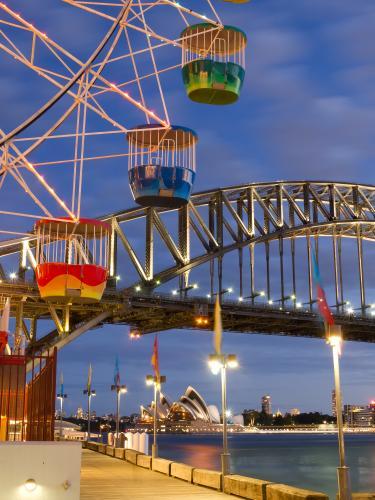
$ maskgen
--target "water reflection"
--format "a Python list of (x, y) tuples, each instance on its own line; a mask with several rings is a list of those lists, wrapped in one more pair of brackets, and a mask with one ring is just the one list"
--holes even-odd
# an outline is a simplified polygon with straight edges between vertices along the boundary
[[(229, 436), (229, 445), (231, 453), (231, 466), (232, 472), (275, 482), (279, 482), (327, 493), (334, 499), (336, 492), (336, 470), (338, 459), (337, 440), (335, 435), (312, 434), (241, 434)], [(202, 468), (220, 469), (221, 435), (161, 435), (159, 441), (159, 452), (161, 456)], [(346, 435), (346, 448), (349, 466), (351, 470), (351, 478), (353, 491), (375, 491), (375, 435), (371, 434)]]

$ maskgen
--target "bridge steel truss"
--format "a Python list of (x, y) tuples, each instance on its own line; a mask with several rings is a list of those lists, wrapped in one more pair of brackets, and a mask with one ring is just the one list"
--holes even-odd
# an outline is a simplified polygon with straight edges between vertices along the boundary
[[(32, 269), (34, 265), (35, 235), (0, 242), (0, 297), (11, 297), (13, 315), (17, 318), (16, 334), (26, 336), (30, 348), (62, 347), (89, 329), (108, 323), (127, 324), (143, 333), (179, 328), (199, 328), (195, 321), (198, 313), (211, 317), (216, 293), (222, 300), (224, 330), (229, 331), (322, 337), (324, 332), (316, 310), (312, 263), (313, 252), (321, 267), (326, 284), (333, 299), (332, 308), (348, 340), (375, 341), (375, 307), (369, 302), (371, 290), (371, 269), (366, 272), (367, 252), (370, 256), (375, 237), (375, 186), (344, 183), (310, 181), (279, 182), (235, 186), (193, 194), (188, 205), (178, 210), (135, 208), (102, 217), (112, 226), (110, 278), (106, 292), (100, 304), (46, 304), (39, 296)], [(39, 319), (53, 319), (56, 329), (46, 335), (38, 336), (36, 326)], [(207, 287), (209, 297), (198, 293), (188, 279), (198, 270), (200, 283)], [(235, 277), (238, 281), (236, 300), (227, 300), (228, 273), (232, 284)], [(8, 260), (19, 260), (17, 279), (9, 279)], [(178, 282), (174, 295), (164, 290), (168, 282)], [(348, 302), (357, 293), (359, 308), (349, 307)], [(305, 301), (299, 302), (302, 287)], [(121, 271), (122, 281), (116, 279)]]

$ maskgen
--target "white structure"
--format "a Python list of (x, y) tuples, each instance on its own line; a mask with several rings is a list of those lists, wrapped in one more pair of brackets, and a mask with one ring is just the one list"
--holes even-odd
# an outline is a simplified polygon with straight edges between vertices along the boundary
[(80, 494), (81, 442), (2, 442), (0, 446), (1, 481), (0, 498), (8, 500), (23, 500), (27, 499), (38, 500), (79, 500)]
[[(182, 419), (192, 421), (196, 421), (209, 424), (209, 423), (218, 424), (220, 423), (220, 414), (216, 406), (212, 405), (208, 406), (202, 396), (191, 386), (189, 386), (179, 400), (172, 402), (163, 394), (160, 394), (160, 399), (157, 406), (159, 420), (168, 419), (172, 421)], [(153, 419), (153, 410), (152, 405), (147, 407), (141, 406), (141, 420)]]
[(140, 433), (136, 432), (137, 433), (127, 432), (125, 435), (126, 439), (124, 448), (131, 449), (138, 451), (147, 455), (149, 454), (149, 435), (144, 432)]
[[(62, 426), (62, 440), (70, 440), (85, 441), (86, 433), (81, 430), (80, 426), (75, 424), (71, 422), (65, 421), (63, 419)], [(60, 420), (55, 420), (55, 428), (54, 426), (55, 439), (60, 437), (60, 427), (61, 423)]]

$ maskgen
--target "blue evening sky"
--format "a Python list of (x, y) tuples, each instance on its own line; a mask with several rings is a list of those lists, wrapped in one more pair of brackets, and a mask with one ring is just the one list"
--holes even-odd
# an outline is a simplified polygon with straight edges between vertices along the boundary
[[(185, 95), (178, 71), (163, 75), (162, 82), (172, 122), (188, 126), (199, 134), (198, 169), (195, 191), (255, 181), (317, 179), (374, 183), (373, 162), (375, 154), (374, 130), (375, 120), (375, 5), (373, 0), (252, 0), (248, 5), (235, 5), (213, 0), (224, 23), (241, 27), (248, 35), (246, 79), (241, 98), (235, 105), (223, 108), (202, 106), (189, 102)], [(333, 385), (330, 353), (323, 341), (304, 339), (231, 333), (223, 335), (225, 351), (239, 354), (241, 368), (229, 375), (229, 406), (236, 412), (259, 406), (262, 394), (271, 393), (273, 408), (329, 411), (331, 391)], [(93, 385), (98, 395), (92, 406), (100, 413), (114, 411), (114, 398), (110, 391), (116, 354), (120, 356), (121, 378), (128, 386), (125, 413), (137, 412), (140, 404), (149, 402), (152, 393), (144, 386), (144, 376), (149, 373), (153, 335), (134, 341), (129, 340), (127, 326), (108, 326), (87, 333), (63, 350), (59, 356), (59, 367), (64, 373), (68, 413), (85, 404), (82, 394), (89, 362), (93, 364)], [(208, 372), (206, 359), (212, 348), (211, 333), (196, 331), (170, 331), (159, 335), (161, 371), (168, 377), (165, 391), (172, 399), (178, 397), (190, 383), (201, 393), (208, 403), (219, 403), (219, 380)], [(56, 0), (9, 0), (9, 5), (84, 61), (108, 29), (108, 23)], [(1, 128), (8, 131), (34, 110), (55, 91), (1, 53), (1, 63), (4, 69), (0, 78)], [(105, 213), (130, 207), (133, 203), (127, 183), (126, 159), (113, 164), (95, 168), (85, 181), (83, 206), (86, 215), (98, 216)], [(349, 343), (345, 346), (342, 361), (344, 401), (350, 403), (364, 403), (375, 396), (374, 345)], [(152, 19), (159, 32), (177, 37), (184, 24), (169, 22), (169, 11), (165, 8)], [(161, 67), (179, 63), (179, 51), (155, 54)], [(127, 78), (128, 65), (118, 65), (112, 79), (118, 83)], [(181, 0), (182, 5), (193, 6), (209, 16), (208, 6), (195, 0)], [(150, 88), (150, 101), (152, 109), (161, 109), (154, 90)], [(106, 155), (108, 144), (99, 143), (92, 149)], [(130, 114), (124, 123), (135, 126), (140, 119)], [(123, 109), (111, 107), (112, 112), (118, 119)], [(65, 189), (63, 178), (55, 180)]]

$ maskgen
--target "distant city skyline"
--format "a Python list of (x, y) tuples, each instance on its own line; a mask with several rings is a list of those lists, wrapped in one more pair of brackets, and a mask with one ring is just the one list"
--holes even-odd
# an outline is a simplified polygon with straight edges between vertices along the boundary
[[(274, 407), (284, 412), (296, 407), (303, 412), (312, 410), (331, 414), (331, 395), (333, 379), (330, 353), (324, 341), (240, 334), (224, 334), (224, 347), (227, 352), (238, 352), (240, 367), (228, 375), (228, 407), (236, 414), (247, 408), (260, 408), (261, 396), (270, 393)], [(138, 413), (140, 405), (152, 399), (151, 391), (145, 386), (145, 375), (152, 370), (150, 363), (154, 335), (149, 335), (137, 340), (129, 339), (127, 328), (113, 326), (91, 331), (61, 351), (59, 366), (64, 372), (65, 391), (68, 395), (63, 406), (69, 414), (79, 406), (86, 409), (87, 401), (82, 392), (87, 382), (87, 370), (92, 357), (91, 350), (101, 353), (101, 359), (93, 364), (93, 387), (98, 392), (92, 407), (98, 414), (115, 413), (115, 399), (109, 387), (112, 383), (116, 356), (120, 350), (120, 370), (121, 382), (127, 384), (128, 392), (121, 402), (122, 414)], [(220, 395), (217, 378), (207, 368), (207, 357), (212, 349), (212, 333), (175, 331), (159, 334), (159, 349), (161, 370), (168, 378), (163, 390), (172, 400), (178, 396), (188, 384), (193, 385), (204, 397), (208, 404), (220, 405)], [(342, 361), (343, 389), (343, 404), (367, 404), (373, 397), (363, 381), (364, 373), (375, 376), (371, 355), (366, 350), (368, 345), (348, 343), (344, 345)], [(268, 368), (269, 364), (278, 367), (276, 377)], [(286, 389), (287, 384), (294, 384), (293, 394)], [(86, 347), (89, 337), (91, 341), (90, 353)], [(317, 363), (323, 367), (316, 371)], [(353, 371), (347, 371), (351, 363)], [(177, 353), (171, 356), (170, 351)]]

